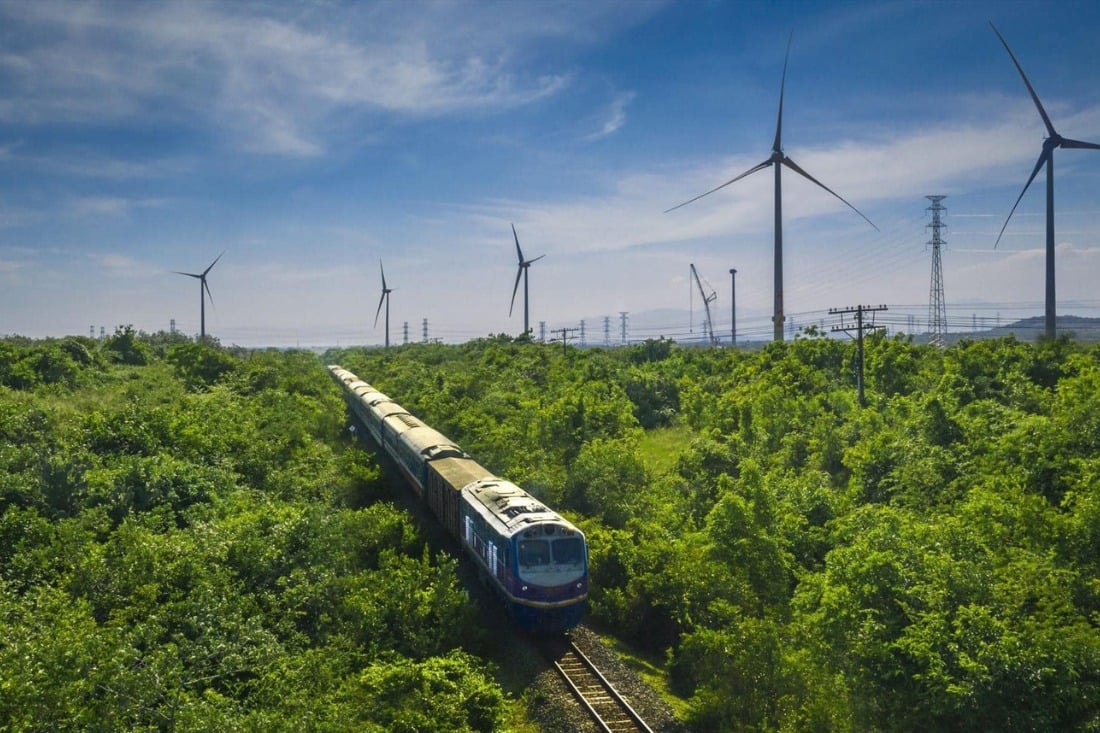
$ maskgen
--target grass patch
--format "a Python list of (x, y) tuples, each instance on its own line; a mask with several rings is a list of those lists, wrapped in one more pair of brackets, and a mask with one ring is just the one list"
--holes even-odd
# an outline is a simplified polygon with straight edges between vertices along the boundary
[(611, 647), (627, 666), (633, 670), (669, 704), (676, 718), (682, 721), (687, 718), (689, 710), (689, 701), (673, 693), (668, 686), (664, 655), (656, 653), (646, 653), (612, 636), (602, 636), (603, 640)]
[(695, 436), (694, 432), (686, 426), (675, 425), (646, 431), (639, 441), (639, 453), (647, 469), (656, 475), (663, 475), (669, 473), (675, 468), (678, 458), (690, 445)]

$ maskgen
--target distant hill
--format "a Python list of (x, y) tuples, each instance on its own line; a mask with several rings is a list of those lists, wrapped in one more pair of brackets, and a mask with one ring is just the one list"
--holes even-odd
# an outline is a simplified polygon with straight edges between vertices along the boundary
[[(1002, 326), (969, 332), (957, 332), (948, 334), (949, 344), (965, 339), (979, 339), (1004, 337), (1011, 334), (1021, 341), (1034, 341), (1044, 334), (1045, 328), (1043, 315), (1024, 319)], [(1065, 315), (1056, 317), (1056, 329), (1059, 334), (1069, 334), (1076, 342), (1087, 343), (1100, 342), (1100, 318), (1090, 318)]]
[[(695, 313), (693, 328), (689, 330), (689, 312), (682, 309), (663, 309), (628, 314), (628, 336), (631, 342), (662, 336), (674, 339), (682, 345), (706, 346), (703, 334), (702, 319)], [(1022, 341), (1031, 342), (1041, 337), (1045, 329), (1043, 316), (1035, 316), (992, 328), (981, 328), (971, 331), (955, 331), (948, 334), (948, 344), (964, 340), (999, 338), (1012, 334)], [(1057, 330), (1059, 334), (1070, 334), (1075, 341), (1082, 343), (1100, 343), (1100, 319), (1067, 315), (1057, 317)], [(604, 342), (603, 317), (587, 319), (587, 345), (599, 345)], [(741, 348), (755, 348), (771, 341), (770, 331), (763, 337), (758, 333), (739, 333), (738, 343)], [(617, 317), (609, 320), (610, 343), (617, 346), (620, 342), (620, 321)], [(928, 333), (913, 334), (916, 343), (928, 342)], [(719, 335), (723, 345), (729, 345), (729, 331), (724, 329)]]

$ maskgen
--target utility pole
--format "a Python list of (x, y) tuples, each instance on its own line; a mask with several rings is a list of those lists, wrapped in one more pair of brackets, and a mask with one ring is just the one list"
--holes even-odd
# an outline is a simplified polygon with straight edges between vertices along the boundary
[(586, 340), (585, 330), (586, 326), (585, 320), (581, 320), (579, 326), (580, 335), (580, 339), (579, 344), (583, 347), (587, 345)]
[(409, 341), (409, 325), (408, 321), (403, 321), (403, 345), (407, 345)]
[(539, 343), (546, 343), (546, 321), (539, 321)]
[[(844, 331), (850, 335), (853, 327), (844, 323), (844, 314), (856, 313), (856, 323), (855, 327), (857, 343), (857, 376), (858, 398), (861, 407), (865, 406), (864, 377), (864, 332), (878, 330), (886, 327), (876, 327), (873, 322), (873, 313), (888, 310), (886, 305), (873, 306), (857, 305), (858, 306), (839, 309), (830, 309), (828, 314), (841, 316), (841, 324), (832, 326), (832, 332)], [(872, 313), (872, 323), (868, 325), (864, 323), (864, 313)]]
[(735, 277), (737, 270), (732, 268), (728, 271), (731, 275), (731, 345), (736, 346), (736, 311), (735, 288)]
[(422, 339), (425, 344), (429, 341), (428, 320), (427, 318), (424, 318), (422, 322)]
[[(563, 346), (563, 355), (566, 351), (567, 342), (572, 339), (572, 333), (578, 330), (577, 328), (568, 328), (564, 327), (559, 329), (552, 329), (551, 334), (560, 334), (560, 339)], [(555, 341), (559, 339), (551, 339), (551, 341)]]
[(941, 248), (945, 243), (941, 237), (941, 230), (947, 226), (941, 221), (941, 214), (947, 209), (940, 203), (947, 196), (941, 195), (930, 195), (925, 197), (933, 202), (927, 210), (932, 212), (932, 222), (930, 226), (933, 232), (932, 240), (928, 243), (932, 248), (933, 256), (929, 303), (929, 342), (942, 349), (946, 347), (947, 324), (942, 273)]

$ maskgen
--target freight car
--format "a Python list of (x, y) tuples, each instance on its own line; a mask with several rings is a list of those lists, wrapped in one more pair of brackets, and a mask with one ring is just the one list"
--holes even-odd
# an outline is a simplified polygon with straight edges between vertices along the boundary
[(392, 459), (416, 495), (424, 501), (448, 533), (457, 540), (478, 566), (483, 579), (498, 595), (521, 628), (536, 633), (556, 633), (576, 626), (584, 612), (588, 593), (588, 554), (584, 535), (580, 530), (515, 484), (499, 478), (473, 460), (457, 444), (424, 423), (381, 392), (340, 366), (332, 365), (327, 368), (341, 388), (352, 413), (364, 424), (375, 443)]

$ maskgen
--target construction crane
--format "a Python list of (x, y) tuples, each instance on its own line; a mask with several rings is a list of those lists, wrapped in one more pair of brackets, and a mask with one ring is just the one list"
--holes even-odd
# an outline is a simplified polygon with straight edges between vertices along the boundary
[(697, 286), (702, 299), (706, 317), (704, 324), (704, 333), (708, 338), (711, 345), (718, 346), (718, 340), (715, 334), (709, 304), (717, 299), (717, 293), (713, 288), (708, 296), (706, 292), (694, 264), (690, 264), (690, 271)]

